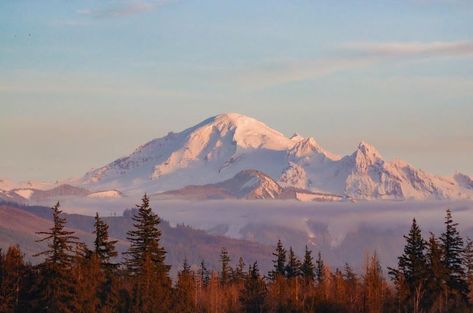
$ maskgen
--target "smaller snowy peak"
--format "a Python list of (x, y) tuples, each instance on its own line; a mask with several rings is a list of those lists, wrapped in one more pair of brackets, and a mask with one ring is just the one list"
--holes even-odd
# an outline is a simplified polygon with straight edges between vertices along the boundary
[(222, 183), (227, 186), (231, 190), (236, 191), (239, 198), (254, 199), (277, 199), (283, 190), (272, 178), (260, 171), (250, 169), (248, 170), (244, 170), (240, 172), (233, 178)]
[(303, 138), (294, 144), (294, 145), (289, 151), (289, 155), (293, 158), (298, 159), (310, 157), (314, 155), (314, 154), (321, 155), (326, 158), (333, 160), (337, 160), (341, 158), (340, 157), (327, 151), (320, 146), (316, 140), (313, 137)]
[(304, 137), (297, 133), (294, 133), (289, 139), (295, 142), (298, 142), (304, 140)]
[(357, 152), (358, 151), (367, 157), (371, 159), (381, 159), (382, 157), (381, 155), (375, 147), (367, 142), (361, 141), (358, 146), (357, 148)]
[(290, 154), (297, 158), (306, 157), (311, 155), (315, 152), (319, 152), (319, 154), (322, 150), (313, 137), (308, 137), (310, 138), (303, 139), (297, 142), (292, 149), (291, 148)]
[(455, 181), (456, 182), (462, 187), (466, 189), (470, 189), (473, 190), (473, 179), (469, 176), (465, 174), (458, 172), (453, 176), (453, 177)]
[(383, 161), (382, 156), (375, 147), (363, 141), (358, 145), (357, 150), (350, 156), (355, 164), (355, 170), (360, 171), (365, 171), (368, 167), (372, 165)]

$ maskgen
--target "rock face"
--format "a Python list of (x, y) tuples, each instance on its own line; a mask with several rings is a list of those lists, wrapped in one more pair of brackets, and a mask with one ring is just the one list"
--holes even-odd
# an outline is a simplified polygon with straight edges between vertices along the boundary
[[(337, 194), (356, 199), (473, 199), (473, 183), (471, 177), (458, 173), (453, 177), (439, 177), (415, 168), (402, 161), (386, 161), (374, 147), (362, 141), (351, 155), (340, 157), (325, 150), (311, 137), (305, 138), (297, 134), (289, 138), (279, 132), (252, 118), (234, 113), (227, 113), (210, 118), (179, 133), (170, 133), (164, 137), (153, 140), (138, 148), (131, 154), (90, 172), (72, 184), (91, 190), (117, 190), (125, 194), (160, 193), (171, 190), (180, 190), (188, 185), (187, 191), (195, 190), (201, 185), (214, 185), (221, 182), (226, 186), (232, 178), (232, 184), (239, 187), (238, 182), (246, 169), (254, 169), (271, 178), (281, 188), (294, 188), (319, 193)], [(253, 196), (269, 198), (280, 190), (273, 184), (263, 180), (261, 187)], [(223, 188), (235, 195), (239, 195), (240, 190)]]

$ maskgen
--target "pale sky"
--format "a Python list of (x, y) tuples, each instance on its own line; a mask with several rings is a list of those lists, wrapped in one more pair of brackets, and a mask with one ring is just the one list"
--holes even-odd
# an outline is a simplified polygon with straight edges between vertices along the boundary
[(0, 178), (53, 180), (82, 175), (91, 168), (100, 166), (130, 153), (138, 146), (154, 138), (189, 127), (208, 117), (224, 112), (237, 112), (254, 117), (289, 136), (294, 132), (313, 137), (326, 149), (342, 155), (351, 153), (362, 139), (376, 146), (386, 159), (400, 158), (419, 168), (441, 175), (451, 175), (457, 170), (473, 176), (473, 0), (436, 0), (348, 1), (282, 0), (151, 0), (145, 1), (113, 0), (27, 1), (0, 1)]

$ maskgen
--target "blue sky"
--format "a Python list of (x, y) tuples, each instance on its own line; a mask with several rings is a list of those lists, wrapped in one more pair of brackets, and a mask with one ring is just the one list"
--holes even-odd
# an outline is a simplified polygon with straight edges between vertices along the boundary
[(29, 1), (0, 1), (0, 176), (15, 179), (54, 179), (81, 175), (92, 167), (98, 167), (130, 152), (137, 146), (153, 138), (191, 126), (207, 117), (223, 112), (237, 112), (255, 117), (288, 135), (297, 132), (305, 136), (313, 136), (327, 149), (340, 154), (350, 154), (360, 140), (374, 144), (387, 159), (400, 158), (436, 174), (449, 175), (458, 170), (473, 176), (473, 2), (466, 0), (344, 1), (262, 0), (255, 1), (159, 0), (137, 1), (113, 0)]

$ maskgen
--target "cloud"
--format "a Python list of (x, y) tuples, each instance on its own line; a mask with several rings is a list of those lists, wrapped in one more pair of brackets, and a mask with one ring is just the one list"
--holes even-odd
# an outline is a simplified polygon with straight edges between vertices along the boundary
[(385, 57), (431, 57), (450, 56), (473, 55), (473, 41), (466, 40), (464, 41), (440, 42), (394, 42), (372, 43), (353, 43), (342, 46), (347, 50), (357, 52), (363, 55)]
[(367, 58), (354, 57), (352, 58), (333, 58), (309, 59), (297, 61), (281, 62), (273, 62), (262, 65), (245, 68), (239, 71), (236, 75), (236, 82), (255, 90), (262, 89), (277, 85), (281, 85), (287, 83), (314, 79), (324, 77), (337, 72), (367, 66), (377, 61), (376, 60)]
[(473, 56), (473, 41), (465, 40), (463, 41), (441, 42), (386, 42), (350, 43), (342, 45), (333, 53), (336, 57), (324, 57), (317, 59), (309, 59), (294, 61), (285, 61), (268, 63), (241, 69), (236, 73), (234, 78), (236, 82), (250, 89), (257, 90), (293, 82), (311, 80), (327, 76), (338, 72), (394, 62), (429, 59), (440, 57), (450, 57)]
[(77, 11), (78, 14), (83, 15), (90, 16), (96, 18), (100, 18), (121, 17), (134, 15), (151, 11), (155, 9), (165, 5), (172, 1), (169, 0), (160, 0), (156, 1), (129, 1), (119, 2), (109, 6), (101, 8), (92, 8), (82, 9)]

